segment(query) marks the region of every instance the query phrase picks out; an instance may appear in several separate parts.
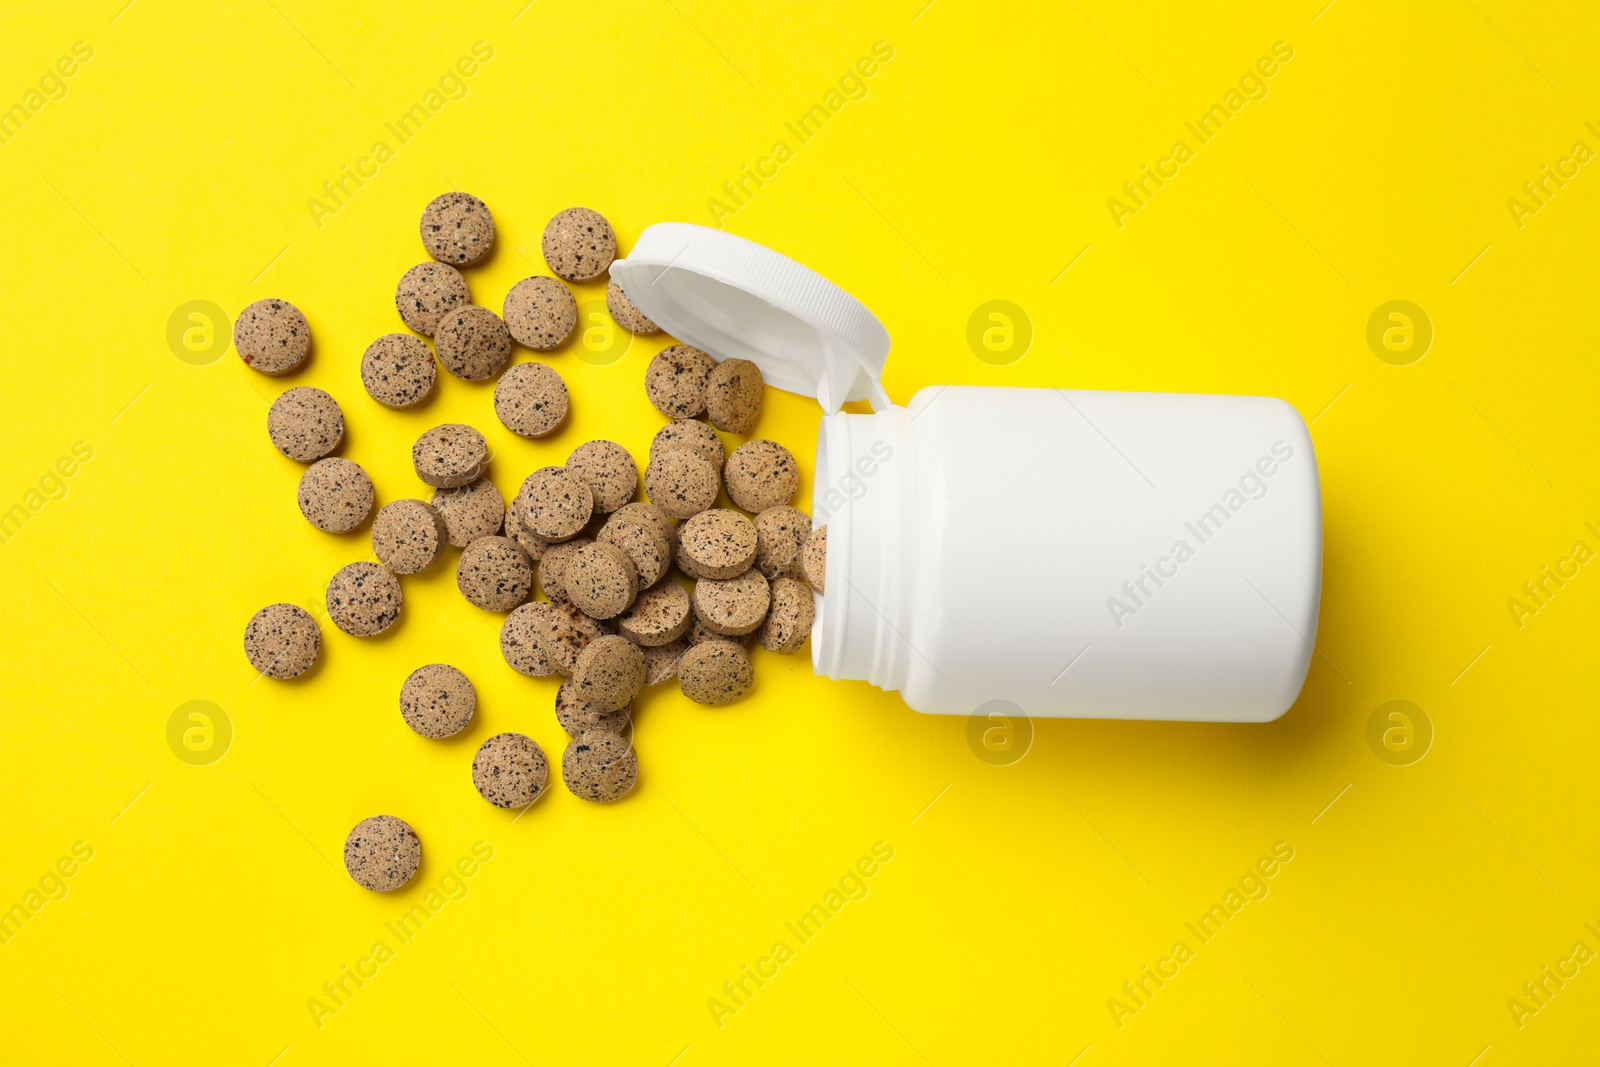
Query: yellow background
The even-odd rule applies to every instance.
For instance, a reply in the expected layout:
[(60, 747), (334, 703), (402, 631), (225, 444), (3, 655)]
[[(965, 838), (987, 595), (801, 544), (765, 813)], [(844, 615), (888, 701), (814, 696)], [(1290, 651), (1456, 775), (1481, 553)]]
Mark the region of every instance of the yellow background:
[[(1081, 1063), (1577, 1063), (1600, 1057), (1600, 964), (1590, 962), (1520, 1028), (1506, 1002), (1600, 926), (1595, 790), (1598, 575), (1592, 562), (1518, 629), (1506, 602), (1600, 525), (1594, 346), (1600, 182), (1591, 162), (1520, 229), (1506, 202), (1581, 140), (1599, 149), (1595, 22), (1583, 5), (1472, 0), (1144, 6), (910, 0), (767, 5), (695, 0), (388, 5), (361, 16), (304, 0), (6, 5), (0, 104), (19, 100), (77, 40), (94, 55), (0, 152), (0, 282), (10, 331), (0, 370), (0, 507), (19, 502), (78, 440), (94, 454), (0, 551), (4, 735), (0, 750), (0, 905), (18, 901), (80, 840), (94, 855), (0, 952), (7, 1059), (81, 1063)], [(757, 653), (755, 694), (725, 710), (693, 706), (669, 686), (639, 701), (640, 788), (616, 806), (585, 805), (559, 789), (514, 822), (471, 790), (470, 754), (491, 732), (525, 730), (558, 757), (552, 682), (513, 674), (496, 650), (497, 621), (461, 600), (449, 564), (405, 581), (405, 618), (389, 636), (362, 642), (325, 625), (322, 665), (299, 683), (254, 682), (239, 639), (250, 613), (277, 599), (313, 606), (336, 568), (369, 552), (366, 532), (328, 537), (296, 514), (296, 466), (273, 452), (263, 429), (269, 399), (293, 384), (326, 387), (345, 407), (345, 454), (372, 472), (380, 502), (422, 494), (406, 450), (428, 425), (468, 420), (489, 435), (502, 491), (591, 436), (613, 437), (641, 457), (659, 422), (640, 385), (656, 336), (607, 366), (551, 354), (574, 395), (570, 424), (542, 443), (515, 439), (492, 417), (489, 387), (445, 378), (423, 411), (382, 411), (361, 390), (356, 363), (369, 340), (395, 329), (394, 280), (423, 257), (415, 226), (423, 204), (452, 186), (486, 199), (500, 228), (496, 253), (468, 279), (486, 306), (534, 272), (543, 222), (572, 203), (602, 210), (626, 247), (651, 221), (710, 221), (706, 202), (783, 138), (794, 157), (723, 224), (824, 271), (872, 307), (895, 338), (885, 384), (897, 401), (930, 383), (985, 383), (1279, 395), (1310, 420), (1324, 487), (1326, 557), (1318, 652), (1299, 703), (1270, 726), (1039, 721), (1025, 757), (1001, 768), (976, 757), (963, 718), (922, 717), (870, 687), (812, 678), (807, 660)], [(304, 308), (316, 342), (303, 372), (269, 380), (228, 355), (193, 366), (167, 346), (167, 318), (190, 299), (237, 309), (268, 295)], [(1158, 158), (1278, 40), (1295, 53), (1230, 124), (1119, 230), (1105, 202)], [(1280, 840), (1295, 850), (1269, 886), (1120, 1029), (1107, 1006)], [(307, 1006), (481, 840), (494, 857), (320, 1029)], [(419, 878), (393, 896), (357, 890), (337, 865), (348, 828), (376, 811), (410, 819), (426, 844)], [(481, 713), (461, 738), (430, 743), (402, 727), (395, 693), (412, 667), (444, 659), (477, 683)], [(1380, 361), (1365, 341), (1368, 316), (1391, 298), (1415, 301), (1434, 325), (1432, 349), (1408, 367)], [(995, 367), (967, 348), (967, 318), (992, 298), (1022, 306), (1035, 334), (1022, 359)], [(165, 740), (173, 709), (198, 698), (223, 708), (235, 735), (220, 762), (187, 766)], [(1392, 698), (1415, 702), (1435, 733), (1421, 761), (1394, 767), (1368, 747), (1368, 717)], [(383, 130), (480, 40), (494, 55), (408, 145)], [(784, 131), (878, 40), (895, 53), (808, 145)], [(895, 855), (808, 945), (784, 931), (880, 840)], [(319, 229), (306, 203), (381, 138), (395, 155)], [(812, 464), (817, 407), (770, 391), (760, 429)], [(706, 1002), (784, 938), (795, 957), (719, 1028)]]

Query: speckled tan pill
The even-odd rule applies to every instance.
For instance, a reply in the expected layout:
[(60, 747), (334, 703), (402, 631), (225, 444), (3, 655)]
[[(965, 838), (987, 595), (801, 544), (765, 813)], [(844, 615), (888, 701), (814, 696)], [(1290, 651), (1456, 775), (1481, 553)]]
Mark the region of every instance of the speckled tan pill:
[(561, 684), (556, 695), (555, 712), (558, 723), (571, 737), (577, 737), (586, 731), (596, 729), (621, 735), (631, 727), (631, 705), (615, 711), (602, 712), (582, 700), (570, 678)]
[(457, 587), (468, 601), (481, 608), (491, 611), (508, 611), (525, 602), (533, 594), (534, 568), (526, 553), (511, 539), (500, 536), (486, 536), (474, 540), (463, 549), (457, 568)]
[(599, 514), (610, 514), (631, 501), (639, 487), (639, 474), (637, 466), (629, 452), (618, 443), (607, 440), (591, 440), (580, 445), (570, 455), (565, 466), (566, 470), (590, 486), (594, 497), (594, 513)]
[(518, 508), (523, 525), (534, 534), (549, 541), (564, 541), (577, 536), (590, 520), (594, 510), (594, 495), (587, 483), (564, 468), (551, 466), (537, 469), (524, 480), (514, 504)]
[(287, 458), (305, 463), (312, 462), (330, 454), (340, 443), (344, 430), (343, 415), (337, 401), (324, 390), (303, 386), (289, 389), (277, 397), (269, 408), (267, 426), (269, 437), (275, 447)]
[(501, 370), (511, 357), (511, 337), (505, 323), (489, 309), (476, 305), (467, 305), (450, 311), (441, 317), (434, 336), (435, 346), (440, 363), (455, 377), (470, 381), (484, 381)]
[(802, 575), (817, 593), (825, 593), (825, 582), (827, 543), (827, 525), (825, 524), (811, 532), (802, 550), (801, 557)]
[(614, 321), (624, 329), (636, 335), (648, 335), (658, 333), (661, 328), (646, 316), (630, 301), (625, 292), (613, 281), (608, 286), (606, 301), (608, 310)]
[(507, 294), (503, 307), (505, 323), (511, 335), (518, 343), (535, 350), (548, 350), (557, 347), (567, 339), (577, 323), (578, 310), (575, 298), (570, 290), (557, 279), (544, 276), (535, 276), (518, 281)]
[(570, 742), (563, 753), (562, 774), (564, 784), (575, 797), (596, 802), (610, 802), (621, 798), (633, 788), (637, 777), (637, 759), (629, 743), (621, 736), (601, 730), (588, 730)]
[(542, 235), (542, 249), (545, 260), (555, 274), (569, 281), (580, 282), (595, 278), (607, 271), (615, 257), (617, 249), (615, 234), (609, 222), (599, 213), (587, 208), (573, 207), (561, 211), (550, 220)]
[(514, 508), (508, 507), (504, 516), (503, 531), (505, 535), (518, 543), (535, 563), (540, 562), (549, 544), (526, 529)]
[(559, 428), (568, 414), (570, 400), (565, 382), (557, 371), (545, 364), (530, 361), (513, 365), (496, 382), (493, 401), (496, 415), (507, 428), (521, 436), (535, 438), (546, 436)]
[(397, 286), (395, 300), (397, 311), (407, 327), (424, 336), (432, 336), (441, 317), (446, 313), (470, 302), (470, 291), (465, 279), (453, 266), (438, 262), (428, 262), (410, 268), (401, 278)]
[(803, 582), (793, 578), (778, 578), (771, 584), (771, 605), (766, 618), (757, 632), (757, 638), (762, 647), (769, 651), (786, 655), (794, 653), (803, 645), (812, 628), (815, 614), (814, 595), (810, 587)]
[(671, 550), (675, 551), (676, 543), (676, 522), (657, 506), (647, 502), (635, 502), (626, 505), (615, 512), (612, 516), (642, 521), (656, 530), (668, 543)]
[(357, 884), (372, 891), (385, 892), (401, 888), (413, 877), (420, 865), (422, 854), (420, 840), (412, 827), (401, 819), (388, 815), (378, 815), (362, 820), (350, 832), (344, 845), (343, 859), (348, 873)]
[(724, 480), (729, 496), (738, 506), (753, 513), (789, 503), (797, 492), (799, 484), (799, 471), (794, 457), (784, 446), (769, 440), (752, 440), (738, 447), (729, 457), (724, 472)]
[(660, 530), (652, 518), (636, 513), (627, 513), (625, 508), (613, 514), (597, 534), (596, 540), (613, 545), (628, 555), (634, 565), (640, 590), (647, 589), (656, 584), (667, 572), (672, 562), (671, 541)]
[(675, 677), (679, 663), (684, 653), (691, 646), (684, 637), (664, 645), (643, 647), (645, 662), (645, 685), (649, 687), (661, 684)]
[(288, 301), (269, 298), (254, 302), (241, 311), (233, 329), (233, 345), (242, 360), (253, 369), (267, 375), (281, 375), (293, 370), (305, 359), (309, 349), (310, 331), (303, 313)]
[(640, 648), (623, 636), (607, 635), (591, 640), (577, 658), (571, 675), (578, 697), (600, 711), (615, 711), (627, 706), (643, 687), (644, 661)]
[(498, 489), (485, 477), (463, 486), (435, 489), (430, 502), (445, 524), (448, 542), (453, 546), (463, 548), (479, 538), (495, 535), (501, 531), (506, 509)]
[(697, 582), (692, 597), (696, 614), (712, 631), (729, 636), (742, 636), (753, 632), (765, 618), (770, 605), (769, 583), (759, 571), (749, 570), (737, 577), (723, 580), (704, 579)]
[(691, 700), (701, 704), (715, 706), (732, 703), (747, 693), (753, 685), (754, 674), (747, 652), (740, 644), (728, 641), (711, 641), (689, 647), (679, 662), (677, 672), (680, 690)]
[(426, 738), (439, 739), (450, 737), (465, 729), (472, 719), (476, 705), (475, 689), (465, 674), (453, 666), (436, 662), (419, 668), (407, 677), (401, 688), (399, 702), (402, 718), (413, 731)]
[(730, 509), (710, 508), (686, 520), (679, 532), (680, 547), (677, 558), (680, 567), (696, 579), (727, 579), (736, 577), (749, 569), (755, 561), (758, 543), (757, 527), (747, 517)]
[(651, 501), (672, 517), (684, 520), (714, 505), (720, 486), (718, 472), (702, 455), (687, 448), (675, 447), (658, 452), (652, 457), (644, 475), (645, 490)]
[(331, 580), (326, 590), (325, 601), (330, 618), (344, 632), (353, 636), (375, 636), (385, 631), (399, 618), (402, 606), (402, 593), (399, 579), (385, 568), (369, 561), (357, 561), (340, 569)]
[(590, 617), (603, 620), (613, 618), (631, 606), (638, 592), (638, 575), (631, 558), (615, 545), (600, 541), (594, 541), (574, 552), (568, 560), (562, 584), (570, 602)]
[(252, 666), (263, 675), (280, 680), (292, 679), (304, 673), (314, 665), (320, 652), (321, 636), (316, 620), (302, 608), (288, 603), (278, 603), (266, 606), (253, 615), (246, 626), (243, 643), (247, 658)]
[(408, 334), (393, 333), (377, 338), (364, 352), (359, 371), (365, 389), (374, 400), (389, 408), (404, 409), (422, 402), (432, 391), (436, 378), (436, 368), (433, 355), (424, 342)]
[(331, 457), (317, 461), (302, 474), (297, 491), (297, 500), (303, 515), (313, 526), (325, 532), (342, 533), (355, 529), (367, 519), (374, 501), (374, 491), (371, 479), (359, 465), (347, 459)]
[(414, 499), (402, 499), (383, 506), (373, 521), (371, 537), (374, 554), (385, 567), (396, 574), (412, 574), (424, 570), (433, 562), (448, 539), (448, 532), (443, 517), (429, 503)]
[(727, 359), (718, 364), (707, 383), (707, 414), (713, 425), (724, 432), (747, 434), (753, 430), (758, 420), (763, 398), (763, 380), (758, 367), (750, 361), (739, 359)]
[(484, 474), (488, 461), (488, 446), (481, 433), (468, 425), (447, 423), (425, 431), (414, 444), (412, 454), (414, 469), (419, 479), (432, 486), (449, 488), (468, 484)]
[(706, 410), (708, 384), (717, 364), (706, 352), (686, 344), (676, 344), (657, 353), (648, 364), (645, 375), (645, 388), (648, 399), (657, 410), (674, 419), (694, 418)]
[(704, 422), (692, 418), (674, 421), (661, 428), (653, 438), (650, 447), (650, 457), (673, 447), (687, 447), (701, 455), (720, 472), (724, 466), (725, 450), (721, 439), (713, 428)]
[(784, 577), (800, 577), (800, 567), (801, 551), (811, 531), (811, 517), (797, 508), (779, 505), (762, 510), (754, 519), (758, 541), (755, 565), (769, 580)]
[(575, 667), (578, 657), (590, 642), (609, 633), (604, 624), (585, 615), (569, 603), (551, 604), (536, 602), (530, 606), (538, 609), (528, 616), (530, 630), (555, 670), (563, 675), (570, 675)]
[(579, 537), (569, 541), (548, 545), (539, 567), (540, 588), (552, 603), (565, 603), (568, 599), (565, 584), (565, 574), (572, 555), (584, 546), (590, 543), (592, 539)]
[(687, 632), (692, 618), (691, 598), (687, 590), (675, 581), (667, 581), (641, 594), (630, 608), (617, 617), (618, 632), (643, 647), (659, 646), (675, 641)]
[(492, 214), (481, 200), (469, 194), (451, 191), (436, 197), (425, 208), (420, 223), (420, 234), (427, 253), (436, 260), (456, 266), (469, 266), (481, 261), (491, 251), (495, 230)]
[(507, 615), (500, 632), (500, 649), (507, 664), (520, 673), (532, 677), (544, 677), (556, 672), (555, 668), (539, 643), (535, 623), (541, 612), (550, 610), (551, 605), (540, 602), (528, 602), (514, 609)]
[(472, 778), (474, 786), (483, 798), (500, 808), (524, 808), (542, 796), (548, 781), (549, 765), (542, 748), (532, 739), (520, 733), (504, 732), (488, 738), (478, 749), (472, 764)]

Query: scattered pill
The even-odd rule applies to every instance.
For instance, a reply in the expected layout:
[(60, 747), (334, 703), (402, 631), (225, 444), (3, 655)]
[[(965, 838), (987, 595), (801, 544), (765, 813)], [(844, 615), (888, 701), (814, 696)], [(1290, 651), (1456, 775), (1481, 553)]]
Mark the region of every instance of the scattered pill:
[(708, 385), (717, 364), (707, 353), (693, 346), (678, 343), (662, 350), (652, 358), (646, 369), (645, 386), (647, 397), (657, 410), (673, 419), (693, 418), (706, 411)]
[(784, 577), (800, 577), (800, 567), (801, 551), (811, 531), (811, 518), (804, 511), (785, 505), (779, 505), (763, 509), (754, 519), (758, 541), (755, 565), (769, 580)]
[(556, 695), (555, 710), (557, 721), (570, 736), (577, 737), (586, 731), (596, 729), (621, 735), (631, 726), (631, 705), (614, 711), (603, 712), (584, 702), (578, 694), (573, 682), (569, 679), (561, 684)]
[(759, 571), (749, 570), (737, 577), (723, 580), (704, 579), (697, 582), (692, 597), (696, 615), (713, 631), (726, 636), (741, 636), (752, 633), (764, 620), (771, 602), (769, 584)]
[(549, 541), (564, 541), (577, 536), (588, 523), (594, 510), (594, 495), (588, 484), (564, 468), (551, 466), (537, 469), (524, 480), (513, 506), (518, 508), (523, 525), (534, 534)]
[(613, 545), (626, 553), (634, 565), (640, 589), (648, 589), (664, 577), (672, 563), (671, 541), (651, 519), (636, 512), (630, 513), (625, 508), (613, 513), (597, 534), (596, 540)]
[(753, 430), (759, 417), (763, 395), (763, 379), (758, 367), (750, 361), (735, 358), (722, 361), (713, 371), (708, 382), (706, 396), (706, 411), (711, 422), (718, 430), (746, 435)]
[(710, 641), (689, 647), (678, 662), (677, 675), (680, 689), (687, 698), (700, 704), (716, 706), (731, 703), (746, 694), (753, 685), (753, 671), (747, 652), (740, 644), (727, 641)]
[(294, 370), (305, 358), (309, 349), (310, 331), (303, 313), (288, 301), (268, 298), (254, 302), (241, 311), (233, 330), (233, 346), (246, 365), (261, 373), (276, 376)]
[(660, 429), (651, 441), (650, 457), (673, 447), (687, 447), (703, 456), (720, 472), (724, 466), (725, 450), (721, 439), (713, 428), (705, 422), (693, 419), (681, 419), (668, 424)]
[(483, 475), (488, 463), (488, 446), (482, 435), (475, 429), (463, 424), (447, 423), (425, 431), (415, 442), (412, 452), (413, 465), (418, 478), (429, 485), (448, 488), (468, 484)]
[(624, 637), (617, 635), (606, 635), (592, 639), (577, 657), (571, 676), (577, 696), (600, 711), (616, 711), (628, 705), (643, 687), (644, 673), (643, 655), (639, 647)]
[(433, 199), (424, 210), (420, 223), (420, 234), (427, 253), (436, 260), (456, 266), (469, 266), (479, 262), (490, 252), (495, 232), (493, 218), (486, 205), (476, 197), (460, 192), (448, 192)]
[(755, 524), (741, 513), (728, 509), (711, 508), (687, 519), (679, 532), (679, 548), (677, 560), (681, 568), (692, 577), (699, 579), (723, 579), (734, 578), (748, 570), (757, 558), (758, 536)]
[(509, 611), (525, 602), (533, 594), (534, 568), (526, 553), (513, 540), (500, 536), (485, 536), (472, 541), (462, 552), (457, 569), (457, 587), (467, 600), (480, 608), (492, 611)]
[(421, 844), (417, 834), (409, 824), (394, 816), (378, 815), (362, 820), (352, 829), (345, 842), (343, 856), (347, 871), (356, 883), (370, 890), (384, 892), (395, 890), (405, 885), (415, 874), (421, 862)]
[(552, 603), (564, 603), (569, 599), (565, 587), (565, 573), (571, 557), (580, 549), (591, 542), (590, 538), (580, 537), (572, 540), (548, 545), (539, 565), (539, 578), (541, 590)]
[(780, 654), (792, 654), (800, 648), (810, 633), (815, 615), (814, 594), (809, 586), (799, 580), (790, 578), (778, 578), (770, 584), (771, 604), (766, 618), (757, 632), (757, 638), (762, 647), (768, 651)]
[(793, 455), (783, 446), (770, 440), (754, 440), (741, 445), (729, 456), (723, 473), (724, 481), (729, 497), (740, 507), (753, 513), (790, 503), (797, 491), (799, 483), (799, 471)]
[(353, 636), (375, 636), (385, 631), (398, 619), (402, 606), (402, 593), (399, 580), (385, 568), (367, 561), (356, 561), (340, 569), (331, 580), (326, 591), (325, 601), (329, 616), (342, 631)]
[(374, 554), (383, 566), (396, 574), (412, 574), (424, 570), (432, 563), (448, 540), (448, 531), (442, 515), (429, 503), (414, 499), (402, 499), (383, 506), (373, 521), (371, 536)]
[(606, 300), (608, 311), (616, 323), (624, 329), (636, 335), (647, 335), (659, 332), (661, 328), (635, 307), (617, 283), (612, 282), (608, 286)]
[(504, 321), (513, 339), (526, 347), (537, 350), (549, 350), (557, 347), (567, 339), (576, 325), (578, 314), (577, 303), (571, 291), (561, 282), (547, 276), (535, 276), (518, 281), (507, 294), (503, 305)]
[(563, 210), (552, 218), (543, 232), (542, 249), (545, 260), (553, 272), (569, 281), (580, 282), (592, 279), (606, 272), (615, 258), (617, 247), (615, 235), (609, 222), (597, 212), (586, 208), (576, 207)]
[(473, 716), (476, 705), (475, 689), (465, 674), (453, 666), (436, 662), (419, 668), (407, 677), (401, 688), (399, 702), (402, 718), (413, 731), (426, 738), (441, 739), (455, 735), (467, 727)]
[(532, 438), (544, 437), (558, 429), (566, 417), (569, 409), (569, 394), (564, 381), (557, 371), (545, 364), (531, 361), (512, 365), (496, 382), (493, 399), (496, 415), (507, 428), (521, 436)]
[(602, 541), (592, 541), (570, 555), (563, 578), (564, 591), (572, 604), (590, 617), (603, 620), (613, 618), (631, 606), (638, 592), (638, 572), (629, 555), (615, 545)]
[(478, 749), (472, 762), (472, 782), (480, 795), (494, 805), (504, 808), (524, 808), (542, 796), (548, 781), (549, 765), (542, 748), (532, 739), (520, 733), (504, 732), (488, 738)]
[(374, 502), (374, 491), (370, 477), (357, 463), (338, 457), (330, 457), (318, 461), (306, 469), (299, 481), (297, 499), (302, 515), (316, 528), (325, 532), (342, 533), (355, 529), (367, 519)]
[(391, 333), (378, 338), (364, 352), (360, 367), (362, 382), (370, 397), (386, 407), (401, 409), (416, 405), (428, 397), (435, 385), (436, 369), (434, 357), (424, 341), (407, 334)]
[(653, 454), (644, 476), (644, 488), (651, 501), (672, 518), (686, 519), (712, 506), (718, 495), (720, 479), (716, 468), (700, 453), (684, 447), (673, 447)]
[(593, 802), (610, 802), (619, 799), (633, 789), (637, 776), (637, 759), (629, 743), (619, 735), (601, 730), (588, 730), (570, 742), (563, 753), (562, 768), (563, 781), (573, 795)]
[(302, 608), (288, 603), (278, 603), (266, 606), (253, 615), (247, 624), (244, 635), (244, 649), (250, 664), (263, 675), (280, 680), (292, 679), (304, 673), (314, 665), (320, 652), (321, 636), (316, 620)]
[(511, 337), (505, 323), (489, 309), (476, 305), (466, 305), (448, 312), (440, 319), (434, 336), (435, 346), (440, 363), (455, 377), (470, 381), (486, 380), (500, 371), (511, 357)]
[(432, 336), (441, 317), (446, 313), (470, 302), (470, 292), (465, 278), (453, 266), (438, 262), (426, 262), (413, 267), (406, 271), (397, 285), (395, 299), (397, 311), (407, 327), (424, 336)]
[(279, 395), (269, 408), (267, 419), (268, 435), (274, 446), (288, 459), (309, 463), (328, 455), (337, 447), (343, 437), (344, 423), (342, 412), (336, 400), (328, 393), (318, 388), (303, 386), (290, 389)]
[(565, 466), (567, 471), (590, 486), (594, 499), (594, 512), (598, 514), (610, 514), (629, 502), (637, 492), (640, 482), (638, 469), (630, 453), (619, 444), (608, 440), (591, 440), (581, 445), (571, 453)]
[(479, 538), (495, 535), (501, 531), (506, 509), (504, 502), (496, 486), (488, 478), (481, 478), (462, 486), (435, 489), (431, 499), (432, 506), (445, 523), (449, 545), (463, 548)]
[(500, 630), (500, 646), (503, 659), (515, 670), (530, 677), (544, 677), (556, 672), (555, 668), (539, 643), (535, 624), (540, 612), (551, 609), (551, 605), (540, 602), (528, 602), (514, 609), (507, 616)]
[(631, 607), (617, 617), (618, 632), (643, 647), (660, 646), (678, 640), (688, 629), (693, 615), (690, 595), (683, 586), (674, 581), (666, 581), (640, 594)]

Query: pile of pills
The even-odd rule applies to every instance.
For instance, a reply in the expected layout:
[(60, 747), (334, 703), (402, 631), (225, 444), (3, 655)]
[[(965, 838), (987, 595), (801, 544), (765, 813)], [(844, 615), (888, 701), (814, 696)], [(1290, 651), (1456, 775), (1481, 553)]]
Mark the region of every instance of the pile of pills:
[[(344, 437), (344, 415), (334, 396), (312, 387), (290, 388), (270, 406), (267, 435), (280, 454), (307, 465), (296, 492), (301, 513), (317, 530), (344, 534), (370, 521), (373, 557), (341, 567), (326, 588), (327, 615), (342, 632), (362, 638), (383, 634), (403, 613), (401, 577), (425, 571), (450, 547), (459, 548), (455, 583), (464, 598), (484, 611), (506, 613), (498, 641), (510, 668), (528, 677), (564, 676), (555, 698), (555, 719), (570, 738), (560, 761), (561, 780), (575, 797), (605, 803), (627, 795), (638, 778), (637, 756), (628, 738), (634, 700), (644, 688), (672, 681), (692, 702), (722, 706), (747, 695), (755, 681), (748, 645), (788, 655), (802, 647), (815, 619), (812, 589), (822, 591), (827, 533), (793, 505), (800, 477), (793, 454), (773, 440), (749, 439), (728, 453), (719, 432), (747, 437), (759, 422), (765, 384), (757, 365), (742, 359), (716, 360), (693, 346), (675, 343), (656, 354), (644, 374), (647, 399), (669, 421), (654, 435), (642, 474), (631, 453), (613, 441), (591, 440), (573, 449), (564, 463), (530, 472), (509, 504), (486, 475), (492, 453), (481, 431), (451, 422), (425, 431), (412, 447), (412, 469), (431, 494), (375, 506), (374, 484), (362, 466), (334, 454)], [(370, 343), (360, 360), (359, 376), (369, 396), (384, 408), (405, 409), (425, 401), (437, 383), (436, 363), (466, 382), (494, 379), (493, 413), (513, 434), (540, 439), (559, 430), (571, 401), (561, 374), (544, 362), (510, 363), (514, 344), (543, 353), (564, 345), (577, 326), (577, 300), (565, 283), (600, 278), (617, 255), (617, 238), (607, 219), (588, 208), (568, 208), (549, 220), (541, 245), (551, 276), (526, 277), (506, 294), (501, 314), (475, 303), (461, 269), (483, 261), (494, 243), (494, 219), (482, 200), (450, 192), (426, 205), (419, 232), (431, 260), (406, 270), (396, 287), (395, 306), (409, 333), (389, 333)], [(471, 780), (483, 799), (499, 807), (522, 809), (544, 795), (550, 762), (533, 738), (508, 731), (485, 740), (472, 759)], [(262, 675), (287, 681), (312, 669), (322, 647), (318, 621), (298, 606), (281, 602), (259, 610), (245, 628), (245, 656)], [(422, 738), (444, 739), (467, 729), (476, 709), (476, 690), (460, 669), (436, 662), (413, 670), (398, 693), (401, 720)], [(356, 883), (379, 892), (404, 886), (421, 864), (420, 838), (404, 820), (381, 814), (359, 822), (345, 842), (345, 865)], [(245, 308), (234, 327), (234, 345), (248, 367), (271, 376), (296, 370), (311, 351), (305, 315), (287, 301), (266, 298)], [(660, 332), (612, 283), (605, 304), (618, 326), (638, 336)]]

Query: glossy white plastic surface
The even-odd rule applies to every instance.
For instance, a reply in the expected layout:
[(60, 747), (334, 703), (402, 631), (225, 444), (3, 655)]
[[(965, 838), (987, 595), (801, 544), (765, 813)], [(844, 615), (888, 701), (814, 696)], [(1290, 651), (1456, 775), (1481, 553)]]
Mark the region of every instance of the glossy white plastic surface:
[(1287, 711), (1302, 687), (1313, 651), (1321, 587), (1321, 508), (1316, 462), (1304, 422), (1288, 403), (1271, 398), (979, 387), (929, 387), (904, 407), (868, 415), (836, 414), (825, 418), (818, 451), (814, 521), (829, 524), (827, 586), (812, 637), (815, 668), (830, 677), (870, 680), (923, 712), (970, 714), (998, 700), (1029, 715), (1265, 722)]

